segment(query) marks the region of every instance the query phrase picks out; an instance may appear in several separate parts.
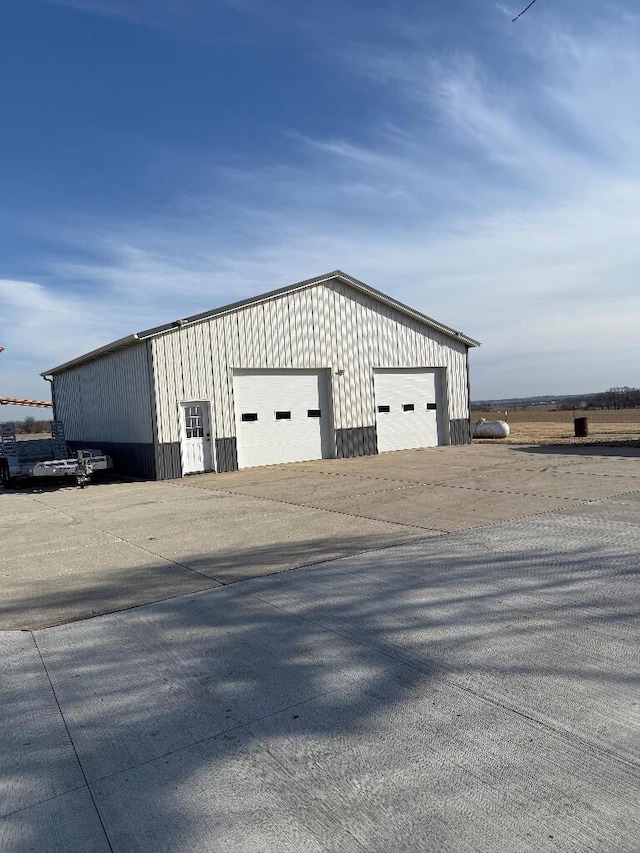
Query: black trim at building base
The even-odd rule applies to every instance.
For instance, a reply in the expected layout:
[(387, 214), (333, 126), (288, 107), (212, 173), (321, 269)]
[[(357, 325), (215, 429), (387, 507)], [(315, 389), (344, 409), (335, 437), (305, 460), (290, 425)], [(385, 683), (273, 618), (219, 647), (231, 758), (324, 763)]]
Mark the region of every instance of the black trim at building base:
[(167, 442), (158, 444), (155, 449), (155, 460), (156, 464), (155, 475), (155, 479), (160, 480), (178, 478), (182, 477), (181, 447), (179, 442)]
[(355, 428), (339, 429), (336, 430), (336, 454), (337, 458), (345, 458), (369, 455), (375, 455), (378, 453), (377, 440), (377, 430), (375, 425)]
[(465, 418), (459, 419), (450, 420), (450, 445), (461, 445), (471, 443), (471, 433), (469, 420)]
[(113, 442), (68, 440), (67, 444), (72, 451), (87, 449), (101, 450), (105, 454), (111, 457), (114, 467), (114, 473), (148, 479), (156, 479), (156, 458), (154, 452), (154, 445), (150, 443), (129, 443)]
[(238, 470), (237, 444), (236, 437), (215, 438), (216, 464), (216, 470), (219, 472), (228, 472)]

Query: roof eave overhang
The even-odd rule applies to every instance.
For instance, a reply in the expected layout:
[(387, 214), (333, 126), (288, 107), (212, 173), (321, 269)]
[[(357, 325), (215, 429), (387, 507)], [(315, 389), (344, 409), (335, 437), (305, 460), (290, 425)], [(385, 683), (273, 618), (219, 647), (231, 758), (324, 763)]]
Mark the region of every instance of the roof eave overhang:
[(52, 376), (56, 374), (88, 362), (92, 361), (119, 350), (124, 349), (142, 342), (138, 333), (136, 333), (117, 340), (76, 358), (40, 373), (42, 377)]

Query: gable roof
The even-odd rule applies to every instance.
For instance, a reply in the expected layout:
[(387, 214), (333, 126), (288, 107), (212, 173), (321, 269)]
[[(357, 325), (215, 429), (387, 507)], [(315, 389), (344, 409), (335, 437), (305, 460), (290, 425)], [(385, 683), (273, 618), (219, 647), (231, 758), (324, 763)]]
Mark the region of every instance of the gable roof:
[(80, 365), (116, 351), (130, 347), (149, 339), (180, 328), (241, 309), (247, 306), (261, 303), (286, 294), (335, 280), (340, 281), (426, 326), (470, 347), (480, 346), (479, 342), (409, 307), (339, 270), (299, 282), (214, 309), (176, 320), (129, 335), (41, 373), (41, 376), (51, 375)]

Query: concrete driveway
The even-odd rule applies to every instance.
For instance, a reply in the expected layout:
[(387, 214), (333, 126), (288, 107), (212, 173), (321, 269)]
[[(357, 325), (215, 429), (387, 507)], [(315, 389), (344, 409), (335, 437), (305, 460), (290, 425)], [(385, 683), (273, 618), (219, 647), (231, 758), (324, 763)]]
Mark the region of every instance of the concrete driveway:
[[(85, 490), (9, 493), (1, 496), (3, 630), (0, 634), (0, 768), (0, 849), (15, 851), (439, 851), (638, 851), (639, 826), (638, 557), (640, 541), (640, 456), (608, 455), (605, 448), (582, 452), (476, 446), (195, 477), (175, 484), (103, 484)], [(152, 603), (77, 622), (85, 616), (156, 600)]]
[(383, 454), (379, 456), (268, 467), (233, 473), (195, 476), (171, 482), (97, 483), (82, 491), (74, 486), (0, 493), (0, 629), (35, 629), (69, 622), (279, 571), (537, 513), (579, 507), (586, 501), (621, 494), (639, 487), (640, 450), (629, 456), (607, 455), (606, 447), (587, 454), (580, 448), (541, 448), (545, 452), (501, 446), (478, 445)]

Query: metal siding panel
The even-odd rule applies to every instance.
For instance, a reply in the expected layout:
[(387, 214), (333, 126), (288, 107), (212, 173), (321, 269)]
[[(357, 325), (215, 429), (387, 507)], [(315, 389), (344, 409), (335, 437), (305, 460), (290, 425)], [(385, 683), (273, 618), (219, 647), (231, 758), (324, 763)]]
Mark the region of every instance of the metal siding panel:
[(157, 468), (153, 443), (120, 442), (76, 440), (69, 440), (68, 444), (72, 450), (89, 449), (99, 449), (112, 458), (114, 469), (117, 473), (146, 479), (156, 479)]
[(309, 332), (308, 327), (305, 326), (304, 309), (304, 301), (301, 292), (292, 294), (293, 300), (293, 317), (295, 348), (292, 354), (292, 364), (297, 363), (304, 367), (308, 367), (308, 361), (305, 356), (305, 340)]
[(310, 367), (309, 350), (309, 338), (312, 333), (312, 326), (309, 322), (306, 311), (306, 300), (303, 290), (294, 294), (294, 302), (295, 334), (296, 348), (295, 357), (297, 362), (302, 366), (306, 368)]
[(283, 302), (284, 314), (284, 332), (282, 341), (283, 345), (284, 355), (283, 366), (290, 368), (294, 365), (293, 352), (293, 336), (294, 330), (291, 315), (291, 299), (289, 295)]
[(256, 305), (246, 310), (246, 322), (245, 327), (248, 338), (245, 344), (247, 348), (247, 364), (253, 366), (257, 364), (264, 365), (265, 361), (263, 334), (259, 331), (263, 313), (262, 305)]
[(264, 303), (256, 306), (252, 313), (252, 340), (254, 351), (253, 357), (254, 359), (254, 364), (259, 363), (268, 367), (269, 363), (267, 348), (265, 313)]
[[(369, 312), (364, 300), (356, 305), (357, 355), (357, 367), (360, 385), (359, 410), (359, 422), (363, 425), (371, 422), (371, 413), (373, 409), (373, 392), (371, 378), (371, 349), (372, 343), (369, 338)], [(367, 447), (364, 452), (368, 455)]]
[(349, 306), (344, 296), (344, 284), (336, 288), (340, 321), (340, 361), (345, 373), (342, 389), (343, 395), (342, 400), (343, 422), (345, 426), (358, 426), (354, 405), (354, 378), (353, 359), (350, 349), (351, 326)]
[(196, 355), (195, 326), (190, 326), (176, 336), (178, 345), (181, 350), (183, 369), (183, 400), (199, 400), (203, 398), (201, 386), (199, 361)]
[(216, 330), (218, 349), (219, 369), (219, 395), (217, 401), (220, 414), (220, 437), (227, 436), (235, 436), (235, 427), (232, 412), (233, 397), (231, 383), (231, 366), (229, 362), (229, 348), (227, 344), (227, 335), (226, 318), (219, 318), (214, 325)]
[(336, 430), (336, 454), (337, 458), (343, 458), (366, 455), (374, 455), (378, 452), (377, 445), (376, 426), (364, 426), (364, 427)]
[(355, 354), (353, 348), (353, 342), (355, 331), (355, 324), (353, 320), (353, 302), (345, 298), (344, 287), (339, 289), (340, 299), (340, 311), (343, 330), (342, 343), (342, 353), (343, 365), (346, 371), (345, 375), (347, 380), (344, 386), (346, 397), (345, 401), (346, 415), (349, 425), (356, 426), (360, 425), (358, 414), (357, 400), (359, 392), (359, 367), (355, 362)]
[(302, 342), (300, 326), (299, 309), (299, 294), (293, 293), (289, 295), (290, 338), (291, 344), (290, 366), (296, 365), (300, 364), (302, 357)]
[(207, 353), (207, 364), (211, 389), (211, 403), (212, 435), (214, 439), (222, 435), (222, 426), (223, 416), (221, 408), (221, 377), (219, 348), (214, 321), (207, 321), (203, 326), (202, 346)]
[(169, 394), (168, 400), (167, 413), (168, 435), (171, 440), (177, 440), (179, 435), (179, 422), (177, 405), (176, 401), (182, 398), (182, 365), (179, 351), (176, 346), (175, 335), (171, 334), (166, 337), (167, 369), (167, 374)]
[(176, 386), (176, 380), (172, 336), (168, 334), (161, 339), (163, 360), (161, 374), (159, 370), (158, 381), (163, 383), (166, 390), (166, 402), (163, 414), (163, 433), (160, 437), (160, 442), (169, 443), (178, 440), (177, 424), (174, 409), (174, 401), (178, 399), (179, 390)]
[(317, 347), (316, 314), (313, 297), (313, 291), (310, 289), (303, 291), (305, 300), (305, 315), (309, 330), (305, 341), (308, 363), (310, 367), (318, 367), (322, 366), (319, 362)]
[(236, 436), (234, 415), (233, 414), (233, 399), (232, 372), (233, 368), (239, 366), (241, 362), (239, 350), (238, 329), (237, 317), (234, 315), (228, 315), (221, 318), (223, 331), (223, 338), (227, 362), (226, 378), (227, 392), (226, 398), (224, 402), (225, 410), (225, 422), (224, 427), (226, 436)]
[(265, 361), (264, 367), (273, 368), (277, 363), (276, 354), (273, 337), (272, 324), (272, 314), (270, 302), (267, 302), (262, 304), (263, 312), (264, 345)]
[(267, 339), (267, 347), (269, 367), (275, 367), (280, 366), (281, 362), (280, 347), (281, 346), (280, 335), (275, 317), (276, 307), (272, 301), (264, 304), (265, 312), (265, 323), (266, 321), (265, 335)]
[[(331, 349), (333, 367), (335, 371), (334, 394), (334, 416), (336, 429), (344, 428), (348, 423), (345, 414), (345, 385), (348, 380), (345, 373), (339, 373), (345, 368), (342, 350), (343, 328), (343, 322), (340, 310), (340, 301), (333, 282), (327, 289), (331, 292), (328, 307), (329, 314), (327, 318), (328, 332), (333, 342)], [(333, 335), (329, 332), (333, 325)]]
[[(374, 423), (375, 419), (371, 417), (375, 410), (374, 392), (373, 365), (378, 362), (379, 344), (378, 327), (374, 320), (373, 306), (371, 300), (367, 299), (365, 305), (364, 312), (364, 316), (366, 352), (366, 362), (361, 368), (366, 371), (367, 395), (363, 421), (365, 423)], [(375, 439), (376, 450), (370, 452), (377, 452), (377, 436)]]
[[(151, 422), (152, 440), (154, 447), (158, 445), (158, 408), (156, 382), (153, 349), (153, 340), (148, 340), (144, 345), (147, 365), (147, 369), (150, 393)], [(154, 462), (155, 477), (157, 477), (157, 469)]]
[(151, 385), (145, 344), (140, 344), (66, 371), (56, 376), (56, 392), (60, 419), (64, 421), (68, 440), (88, 441), (148, 443), (153, 441)]
[(363, 368), (364, 354), (362, 350), (361, 306), (357, 300), (345, 299), (349, 316), (349, 338), (348, 342), (350, 361), (350, 367), (353, 377), (352, 391), (353, 397), (352, 407), (354, 422), (359, 426), (363, 426), (363, 417), (364, 385)]
[(246, 309), (237, 313), (237, 319), (238, 350), (239, 356), (238, 362), (236, 366), (243, 367), (248, 366), (251, 362), (250, 352), (252, 345), (250, 325), (247, 321), (249, 319), (249, 311)]
[(158, 442), (163, 443), (169, 441), (168, 417), (167, 413), (168, 409), (168, 388), (166, 378), (167, 371), (166, 364), (166, 343), (165, 338), (161, 338), (153, 340), (153, 352), (157, 414), (158, 436)]

